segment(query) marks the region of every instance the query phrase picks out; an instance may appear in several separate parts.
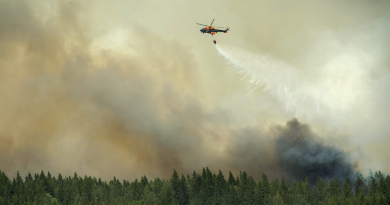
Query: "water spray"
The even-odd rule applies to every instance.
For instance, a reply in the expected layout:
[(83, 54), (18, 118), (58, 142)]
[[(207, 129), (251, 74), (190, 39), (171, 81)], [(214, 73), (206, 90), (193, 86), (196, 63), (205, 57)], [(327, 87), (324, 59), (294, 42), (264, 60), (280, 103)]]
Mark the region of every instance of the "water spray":
[(355, 89), (362, 85), (362, 74), (354, 72), (348, 74), (349, 76), (345, 77), (344, 73), (348, 73), (346, 69), (351, 69), (348, 67), (344, 67), (344, 62), (351, 59), (342, 59), (338, 56), (326, 65), (316, 68), (312, 72), (319, 72), (310, 76), (305, 72), (293, 66), (278, 60), (268, 55), (255, 54), (235, 48), (226, 46), (216, 45), (217, 53), (233, 68), (231, 69), (243, 76), (242, 79), (247, 81), (251, 92), (261, 87), (268, 92), (284, 106), (289, 111), (295, 112), (295, 116), (305, 116), (310, 118), (313, 113), (330, 115), (339, 114), (349, 109), (361, 92)]

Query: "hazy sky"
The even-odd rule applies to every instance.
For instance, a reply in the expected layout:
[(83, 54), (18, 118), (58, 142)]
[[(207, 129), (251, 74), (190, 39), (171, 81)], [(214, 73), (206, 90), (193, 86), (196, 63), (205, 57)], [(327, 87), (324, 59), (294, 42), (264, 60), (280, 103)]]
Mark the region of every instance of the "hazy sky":
[[(367, 173), (369, 169), (390, 173), (390, 125), (390, 37), (390, 2), (386, 0), (364, 0), (324, 1), (302, 0), (283, 1), (279, 0), (245, 1), (235, 0), (200, 0), (194, 1), (174, 0), (54, 1), (0, 0), (0, 169), (13, 177), (18, 169), (22, 174), (49, 171), (53, 174), (73, 175), (74, 172), (109, 179), (114, 176), (131, 180), (144, 174), (149, 178), (170, 176), (174, 168), (181, 173), (190, 174), (207, 166), (215, 173), (220, 169), (227, 175), (230, 169), (235, 175), (241, 169), (256, 177), (266, 172), (272, 179), (288, 172), (278, 153), (278, 143), (293, 131), (305, 135), (304, 139), (311, 139), (330, 150), (334, 148), (342, 156), (346, 155), (353, 167)], [(200, 33), (201, 26), (195, 23), (208, 24), (215, 18), (214, 26), (228, 26), (232, 29), (227, 34), (219, 33), (213, 37), (222, 48), (230, 48), (229, 54), (233, 60), (240, 54), (268, 56), (284, 66), (267, 77), (262, 74), (273, 68), (264, 67), (262, 73), (253, 65), (252, 73), (275, 86), (265, 90), (263, 85), (251, 93), (250, 84), (229, 63), (219, 56), (210, 35)], [(299, 75), (287, 90), (278, 96), (277, 83), (283, 81), (290, 71)], [(321, 104), (322, 112), (310, 107), (306, 103)], [(304, 102), (291, 105), (291, 100), (297, 96)], [(244, 67), (251, 65), (252, 57)], [(289, 120), (296, 117), (299, 122)]]

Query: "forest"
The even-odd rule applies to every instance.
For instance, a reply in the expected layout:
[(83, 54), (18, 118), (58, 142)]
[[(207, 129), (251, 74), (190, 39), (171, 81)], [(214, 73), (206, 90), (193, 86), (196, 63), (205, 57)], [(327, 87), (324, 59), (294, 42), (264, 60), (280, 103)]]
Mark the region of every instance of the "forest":
[(354, 179), (347, 178), (343, 181), (332, 179), (326, 182), (319, 176), (316, 182), (309, 182), (308, 178), (300, 181), (293, 181), (287, 185), (285, 178), (269, 180), (264, 173), (258, 182), (244, 171), (239, 173), (235, 178), (230, 171), (226, 179), (220, 170), (217, 174), (213, 173), (207, 168), (203, 168), (202, 173), (193, 172), (192, 176), (180, 176), (174, 169), (172, 176), (168, 180), (157, 178), (150, 180), (145, 176), (131, 182), (127, 180), (121, 181), (115, 177), (108, 182), (89, 176), (79, 177), (76, 172), (73, 176), (64, 177), (60, 174), (56, 177), (43, 171), (39, 174), (29, 174), (23, 178), (18, 171), (15, 178), (11, 179), (0, 169), (0, 205), (41, 205), (51, 204), (56, 205), (60, 204), (67, 205), (93, 205), (97, 204), (104, 205), (112, 204), (119, 205), (155, 205), (201, 205), (205, 204), (216, 205), (261, 205), (265, 204), (275, 205), (290, 204), (294, 205), (323, 204), (350, 204), (359, 205), (368, 204), (379, 205), (390, 204), (390, 175), (386, 176), (379, 171), (374, 174), (370, 171), (370, 176), (365, 178), (359, 171), (355, 173)]

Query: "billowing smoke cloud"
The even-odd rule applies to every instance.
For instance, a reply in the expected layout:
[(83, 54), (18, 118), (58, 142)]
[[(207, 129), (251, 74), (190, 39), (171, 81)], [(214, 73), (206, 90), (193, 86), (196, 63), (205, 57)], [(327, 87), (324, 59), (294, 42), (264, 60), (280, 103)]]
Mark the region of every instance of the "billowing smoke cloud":
[[(229, 75), (218, 71), (225, 69), (209, 58), (198, 61), (199, 52), (178, 40), (170, 40), (171, 33), (166, 36), (156, 35), (155, 31), (132, 23), (123, 27), (106, 26), (106, 12), (95, 13), (105, 1), (97, 1), (96, 5), (86, 5), (78, 1), (9, 1), (0, 1), (0, 169), (12, 177), (18, 169), (22, 175), (31, 172), (49, 171), (54, 174), (72, 175), (75, 171), (80, 175), (99, 176), (106, 180), (114, 176), (131, 180), (145, 174), (149, 178), (170, 176), (174, 168), (180, 173), (188, 174), (207, 166), (213, 171), (220, 169), (226, 174), (229, 170), (236, 174), (241, 170), (245, 170), (257, 179), (264, 173), (273, 178), (286, 174), (291, 179), (298, 179), (301, 175), (288, 172), (288, 167), (278, 153), (278, 140), (289, 129), (275, 125), (291, 118), (277, 106), (270, 110), (266, 107), (261, 109), (258, 102), (251, 104), (234, 81), (225, 80)], [(298, 101), (291, 101), (292, 107), (305, 102), (303, 96), (297, 96)], [(308, 142), (318, 143), (309, 133), (305, 138)], [(283, 113), (276, 119), (268, 113)], [(93, 15), (99, 16), (101, 21), (96, 22), (92, 19)], [(324, 177), (338, 176), (338, 173), (324, 174)], [(206, 63), (213, 69), (203, 68)], [(284, 74), (276, 68), (277, 74)], [(154, 23), (159, 18), (152, 17)], [(149, 8), (145, 5), (140, 10)], [(161, 22), (160, 27), (167, 27)], [(180, 34), (184, 39), (188, 36)], [(295, 75), (300, 79), (300, 74)]]
[[(202, 123), (207, 123), (208, 119), (198, 102), (186, 93), (192, 93), (193, 83), (192, 76), (196, 75), (192, 53), (184, 47), (164, 41), (143, 28), (135, 27), (121, 45), (115, 45), (115, 40), (124, 35), (124, 31), (113, 32), (114, 38), (102, 31), (97, 36), (82, 18), (81, 9), (89, 8), (73, 1), (58, 1), (52, 5), (45, 2), (40, 6), (30, 6), (28, 1), (18, 1), (8, 2), (0, 1), (0, 53), (5, 54), (0, 56), (0, 89), (1, 93), (0, 102), (0, 169), (12, 177), (18, 169), (22, 174), (43, 170), (69, 175), (76, 171), (81, 175), (85, 174), (97, 176), (108, 179), (114, 176), (131, 179), (145, 174), (151, 177), (168, 177), (174, 168), (181, 172), (188, 171), (186, 165), (192, 163), (190, 158), (202, 150), (200, 132), (207, 133), (208, 129), (202, 129)], [(48, 6), (52, 13), (39, 10)], [(195, 163), (199, 169), (202, 163)], [(50, 16), (40, 16), (41, 12)]]
[(336, 178), (340, 181), (344, 181), (347, 176), (353, 181), (353, 176), (356, 165), (350, 154), (333, 145), (325, 143), (322, 138), (312, 131), (309, 125), (300, 122), (295, 118), (288, 121), (286, 125), (271, 125), (267, 131), (260, 131), (253, 128), (247, 128), (235, 133), (235, 140), (228, 150), (230, 161), (228, 162), (232, 167), (236, 167), (243, 170), (246, 170), (258, 179), (262, 173), (266, 173), (271, 178), (280, 178), (283, 174), (288, 182), (304, 180), (307, 176), (312, 185), (316, 183), (318, 176), (327, 181)]
[(302, 124), (296, 119), (291, 119), (284, 128), (280, 126), (275, 128), (276, 136), (276, 151), (277, 155), (281, 161), (280, 162), (287, 174), (287, 178), (291, 180), (301, 180), (307, 176), (311, 184), (314, 184), (319, 176), (326, 181), (336, 178), (342, 182), (348, 177), (353, 180), (354, 169), (350, 155), (335, 147), (326, 145), (320, 142), (319, 138), (313, 133), (307, 124)]

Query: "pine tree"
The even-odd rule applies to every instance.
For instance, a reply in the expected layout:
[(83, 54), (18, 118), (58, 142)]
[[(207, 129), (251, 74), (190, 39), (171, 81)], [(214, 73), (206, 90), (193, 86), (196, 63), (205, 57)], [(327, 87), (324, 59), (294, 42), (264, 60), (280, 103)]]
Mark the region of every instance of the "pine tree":
[(147, 177), (144, 175), (145, 176), (141, 177), (140, 186), (141, 184), (141, 188), (143, 191), (145, 187), (149, 187), (149, 183)]
[[(132, 201), (137, 200), (139, 200), (139, 192), (138, 188), (139, 190), (138, 180), (136, 179), (133, 185), (135, 189), (132, 189), (131, 198)], [(104, 201), (108, 203), (110, 202), (110, 191), (111, 191), (109, 186), (105, 181), (103, 185), (104, 187)]]
[(255, 199), (256, 197), (255, 203), (256, 205), (260, 205), (264, 204), (263, 188), (262, 187), (263, 183), (262, 183), (261, 179), (260, 179), (257, 184), (257, 192), (255, 192), (256, 196)]
[(41, 170), (41, 174), (39, 176), (39, 180), (43, 181), (46, 177), (44, 172), (45, 171)]
[(206, 166), (206, 179), (203, 184), (202, 189), (204, 192), (206, 196), (205, 200), (206, 200), (205, 204), (209, 204), (213, 203), (214, 199), (213, 197), (214, 195), (214, 179), (211, 171)]
[(64, 190), (64, 186), (62, 182), (62, 179), (61, 182), (59, 182), (57, 191), (55, 196), (59, 201), (61, 204), (64, 200), (64, 196), (65, 194)]
[(272, 196), (273, 197), (275, 196), (277, 191), (278, 191), (279, 187), (279, 182), (276, 178), (275, 180), (273, 180), (270, 186), (270, 193)]
[(138, 179), (135, 179), (135, 181), (131, 183), (130, 188), (131, 186), (131, 198), (134, 202), (135, 199), (137, 201), (141, 199), (141, 194), (143, 190), (142, 191), (141, 186), (139, 182), (138, 183)]
[(165, 194), (162, 200), (162, 203), (160, 204), (165, 205), (171, 205), (171, 204), (173, 201), (172, 191), (170, 187), (166, 187), (168, 188), (166, 189)]
[(229, 171), (229, 175), (228, 184), (229, 186), (233, 186), (236, 185), (236, 181), (234, 177), (231, 172), (232, 171)]
[(267, 203), (265, 204), (270, 205), (274, 205), (274, 199), (273, 201), (274, 197), (273, 198), (271, 194), (268, 195)]
[(185, 175), (182, 175), (179, 186), (180, 190), (180, 199), (178, 204), (183, 205), (188, 205), (190, 203), (189, 198), (186, 182), (186, 180), (184, 176)]
[(177, 173), (174, 168), (174, 170), (172, 176), (172, 180), (173, 196), (174, 202), (177, 203), (180, 201), (180, 195), (183, 194), (179, 192), (181, 191), (180, 189), (180, 180)]
[(345, 198), (349, 198), (353, 196), (352, 187), (352, 185), (348, 177), (347, 177), (343, 185), (343, 194)]
[(18, 196), (20, 202), (23, 203), (26, 199), (27, 197), (26, 196), (24, 184), (23, 180), (18, 171), (17, 170), (16, 184), (15, 188), (18, 190), (16, 192)]
[(294, 201), (293, 205), (294, 204), (295, 205), (295, 204), (299, 205), (297, 204), (302, 205), (307, 205), (308, 203), (305, 198), (305, 196), (299, 193), (298, 193), (295, 198)]
[(312, 203), (311, 190), (309, 181), (308, 177), (305, 178), (304, 189), (304, 195), (305, 199), (308, 203)]
[(50, 173), (49, 170), (46, 178), (48, 184), (47, 193), (48, 193), (52, 196), (54, 196), (54, 189), (53, 178)]
[(241, 205), (242, 204), (246, 204), (245, 199), (245, 193), (248, 188), (248, 182), (247, 175), (245, 171), (243, 172), (240, 171), (240, 183), (238, 189), (239, 187), (238, 192), (238, 197)]
[(286, 183), (284, 176), (282, 176), (281, 183), (278, 191), (284, 202), (287, 203), (288, 199), (288, 195), (287, 197), (288, 191), (288, 185)]
[(296, 195), (297, 195), (298, 191), (298, 184), (294, 181), (296, 180), (292, 181), (291, 185), (290, 183), (289, 192), (288, 190), (290, 198), (292, 198), (292, 200), (294, 200)]
[[(82, 188), (82, 197), (87, 201), (91, 201), (92, 199), (92, 195), (93, 187), (94, 183), (91, 177), (89, 177), (85, 176), (85, 179)], [(118, 187), (115, 187), (115, 196), (118, 197), (120, 191)]]
[(145, 204), (157, 204), (159, 202), (158, 198), (154, 192), (152, 191), (147, 187), (144, 190), (143, 197), (142, 201), (145, 202), (147, 203)]
[(385, 180), (383, 176), (379, 170), (380, 179), (379, 184), (379, 191), (380, 189), (379, 193), (384, 196), (383, 201), (384, 199), (384, 203), (390, 204), (390, 196), (389, 189)]
[(30, 172), (29, 172), (27, 177), (26, 178), (26, 182), (29, 181), (33, 181), (33, 178)]
[(372, 197), (376, 195), (377, 191), (377, 186), (375, 178), (371, 177), (371, 179), (369, 191), (369, 195)]
[(337, 179), (335, 181), (331, 180), (330, 183), (330, 190), (331, 196), (339, 196), (341, 193), (341, 188), (340, 184)]
[(207, 180), (207, 176), (205, 168), (203, 166), (202, 173), (202, 181), (205, 180)]
[(386, 200), (384, 195), (380, 194), (377, 195), (379, 195), (378, 204), (383, 205), (381, 204), (385, 205), (389, 203), (386, 203)]
[(194, 197), (194, 199), (198, 197), (199, 193), (201, 192), (201, 188), (203, 183), (202, 181), (202, 177), (200, 175), (196, 175), (198, 176), (195, 176), (195, 178), (193, 178), (191, 186), (191, 195), (193, 199)]
[(229, 193), (229, 203), (227, 204), (232, 205), (237, 205), (241, 204), (239, 202), (237, 193), (235, 188), (233, 187), (235, 186), (230, 186), (229, 189), (230, 190)]
[(297, 190), (296, 194), (301, 194), (302, 196), (306, 195), (304, 193), (304, 184), (301, 180), (297, 185)]
[(371, 195), (370, 193), (370, 195), (371, 200), (370, 204), (375, 205), (377, 204), (377, 194), (376, 193), (374, 194)]
[(355, 184), (355, 195), (358, 196), (360, 195), (360, 192), (363, 192), (363, 188), (364, 184), (363, 180), (359, 177), (361, 176), (358, 176), (356, 181)]
[(273, 205), (285, 205), (285, 203), (284, 203), (282, 198), (279, 193), (278, 191), (275, 196), (274, 198), (273, 196)]
[[(215, 196), (215, 200), (216, 204), (221, 204), (225, 202), (227, 202), (227, 197), (226, 199), (227, 193), (227, 183), (225, 179), (223, 174), (222, 173), (220, 169), (219, 172), (219, 173), (216, 178), (215, 191), (214, 189)], [(234, 181), (234, 178), (233, 179)]]
[(319, 204), (320, 200), (318, 199), (320, 199), (320, 195), (319, 188), (316, 186), (314, 186), (312, 190), (312, 204)]
[(320, 201), (324, 201), (327, 195), (327, 185), (322, 178), (318, 176), (316, 184), (316, 186), (318, 189), (318, 195), (316, 197), (318, 198), (315, 200)]
[(263, 197), (262, 188), (262, 183), (260, 179), (259, 181), (256, 185), (255, 183), (256, 187), (255, 190), (255, 195), (254, 200), (255, 200), (254, 204), (257, 205), (262, 205), (264, 201)]
[(253, 176), (249, 176), (247, 179), (246, 186), (244, 194), (244, 201), (246, 202), (242, 204), (247, 204), (249, 205), (254, 204), (255, 200), (254, 196), (255, 196), (256, 183), (252, 177)]
[(152, 189), (155, 194), (158, 195), (160, 192), (163, 185), (163, 183), (160, 179), (160, 178), (157, 177), (157, 179), (156, 177), (153, 183)]
[(360, 192), (358, 197), (359, 197), (358, 201), (359, 199), (359, 204), (362, 205), (364, 204), (365, 200), (365, 196), (363, 192)]
[(267, 176), (264, 173), (262, 176), (262, 189), (264, 201), (264, 204), (268, 203), (268, 199), (270, 194), (270, 187)]

